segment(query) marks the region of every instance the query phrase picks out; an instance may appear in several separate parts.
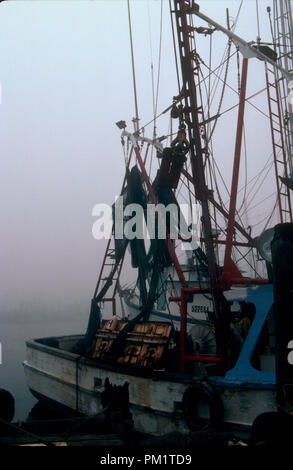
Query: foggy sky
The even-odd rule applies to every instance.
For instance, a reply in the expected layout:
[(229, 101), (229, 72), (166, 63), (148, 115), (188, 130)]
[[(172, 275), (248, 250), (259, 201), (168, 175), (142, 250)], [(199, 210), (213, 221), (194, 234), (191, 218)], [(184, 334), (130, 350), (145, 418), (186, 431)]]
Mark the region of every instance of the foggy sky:
[[(120, 132), (114, 123), (121, 119), (127, 120), (130, 131), (134, 111), (126, 0), (98, 1), (9, 1), (0, 4), (0, 79), (2, 86), (2, 103), (0, 107), (0, 149), (1, 161), (0, 184), (1, 239), (0, 250), (0, 316), (14, 315), (25, 316), (38, 310), (40, 314), (69, 315), (73, 308), (86, 316), (101, 263), (105, 242), (94, 240), (91, 231), (94, 220), (91, 214), (93, 206), (98, 203), (112, 203), (120, 190), (124, 173), (124, 162), (120, 142)], [(160, 4), (159, 0), (136, 0), (131, 2), (140, 118), (142, 123), (152, 119), (149, 22), (148, 17), (149, 11), (153, 19), (151, 26), (154, 66), (157, 74)], [(167, 0), (165, 0), (159, 110), (163, 110), (171, 104), (173, 96), (177, 93)], [(254, 0), (244, 0), (243, 15), (235, 32), (248, 40), (256, 40), (257, 31)], [(235, 17), (240, 1), (216, 0), (200, 2), (202, 11), (226, 25), (226, 7), (230, 7), (230, 14)], [(260, 29), (267, 31), (268, 24), (265, 8), (271, 1), (259, 1), (263, 16)], [(231, 152), (232, 156), (234, 141), (231, 122)], [(227, 153), (227, 139), (222, 143), (223, 153)], [(254, 146), (260, 138), (254, 134)], [(252, 81), (259, 81), (257, 73)]]

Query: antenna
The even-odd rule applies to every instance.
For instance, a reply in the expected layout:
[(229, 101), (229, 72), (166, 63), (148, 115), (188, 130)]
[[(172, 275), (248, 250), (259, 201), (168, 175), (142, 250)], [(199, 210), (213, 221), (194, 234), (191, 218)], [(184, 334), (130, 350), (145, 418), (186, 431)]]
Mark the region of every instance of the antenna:
[(136, 132), (138, 132), (139, 128), (138, 124), (139, 120), (138, 108), (137, 95), (136, 82), (135, 69), (134, 56), (133, 43), (132, 32), (131, 19), (130, 8), (130, 4), (129, 0), (127, 0), (128, 10), (129, 31), (130, 40), (131, 52), (132, 69), (133, 81), (134, 92), (135, 110), (135, 118), (133, 118), (134, 130)]

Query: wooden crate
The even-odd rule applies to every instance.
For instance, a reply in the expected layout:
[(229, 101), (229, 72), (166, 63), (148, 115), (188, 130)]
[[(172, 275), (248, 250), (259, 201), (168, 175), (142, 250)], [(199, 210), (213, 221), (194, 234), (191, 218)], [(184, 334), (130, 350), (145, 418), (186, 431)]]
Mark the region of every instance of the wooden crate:
[[(115, 360), (119, 364), (131, 365), (141, 367), (152, 367), (159, 362), (168, 346), (173, 328), (170, 324), (163, 322), (144, 322), (135, 324), (133, 331), (128, 333), (125, 345), (122, 354)], [(114, 330), (110, 329), (109, 322), (104, 322), (101, 328), (96, 335), (96, 343), (93, 357), (100, 359), (106, 359), (106, 354), (109, 350), (113, 342), (126, 324), (126, 322), (118, 321)]]

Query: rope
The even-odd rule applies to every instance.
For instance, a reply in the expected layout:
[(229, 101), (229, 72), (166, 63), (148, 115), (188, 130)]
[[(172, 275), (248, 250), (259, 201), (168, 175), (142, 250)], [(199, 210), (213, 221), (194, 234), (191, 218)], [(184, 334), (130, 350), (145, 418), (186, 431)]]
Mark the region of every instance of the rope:
[(278, 197), (276, 197), (275, 204), (271, 213), (271, 214), (268, 219), (266, 225), (265, 225), (263, 230), (267, 230), (266, 229), (268, 226), (273, 216), (278, 204)]
[[(247, 253), (243, 254), (237, 246), (235, 246), (235, 251), (236, 251), (242, 256), (235, 262), (238, 263), (243, 259), (244, 259), (247, 264), (252, 270), (253, 273), (255, 273), (256, 277), (260, 277), (259, 278), (263, 277), (258, 271), (256, 267), (256, 262), (257, 262), (256, 257), (255, 258), (252, 247)], [(252, 261), (255, 265), (255, 266), (252, 265), (247, 258), (250, 255), (252, 255)]]
[[(245, 101), (262, 114), (266, 117), (269, 118), (269, 115), (264, 112), (259, 108), (248, 100), (252, 99), (250, 98), (255, 96), (262, 91), (256, 93), (250, 97), (245, 99)], [(210, 73), (214, 74), (217, 78), (223, 82), (223, 79), (217, 74), (215, 72), (216, 68), (215, 70), (209, 70), (209, 66), (205, 63), (203, 59), (199, 57), (199, 59), (204, 66), (210, 71)], [(238, 91), (230, 85), (227, 82), (226, 86), (232, 90), (235, 94), (239, 95)], [(238, 107), (238, 102), (237, 104), (230, 108), (228, 110), (221, 113), (221, 116), (226, 112), (236, 107)], [(266, 89), (265, 87), (264, 90)]]
[[(226, 68), (225, 72), (224, 79), (222, 79), (223, 85), (221, 96), (219, 101), (218, 110), (216, 114), (220, 114), (220, 109), (221, 109), (224, 96), (225, 89), (227, 84), (227, 79), (230, 59), (232, 58), (234, 54), (231, 55), (231, 48), (232, 42), (230, 38), (223, 54), (220, 65), (213, 71), (215, 71), (219, 68), (221, 68), (219, 75), (221, 75), (225, 63), (226, 61)], [(227, 8), (227, 23), (228, 29), (235, 30), (243, 3), (243, 0), (242, 0), (239, 7), (235, 20), (233, 23), (232, 28), (230, 28), (229, 16), (228, 14), (229, 10)], [(213, 95), (211, 101), (212, 104), (219, 82), (215, 81), (210, 92)], [(209, 141), (210, 140), (214, 132), (218, 119), (217, 118), (210, 133)], [(227, 54), (227, 59), (224, 60), (224, 58)], [(210, 81), (211, 73), (208, 76)], [(211, 71), (211, 66), (210, 69)], [(200, 85), (201, 81), (199, 84)]]
[[(238, 210), (239, 214), (240, 213), (242, 208), (245, 204), (246, 200), (247, 188), (248, 167), (247, 162), (248, 161), (247, 154), (247, 147), (246, 136), (246, 132), (245, 123), (243, 126), (243, 133), (244, 151), (245, 169), (245, 176), (244, 193), (242, 202)], [(239, 190), (238, 193), (239, 195)]]
[[(274, 193), (272, 193), (260, 201), (250, 208), (250, 210), (251, 210), (257, 207), (267, 200), (268, 199), (274, 196), (275, 195), (275, 191)], [(266, 216), (262, 221), (258, 222), (258, 224), (254, 225), (254, 227), (263, 221), (266, 220)]]
[[(250, 104), (252, 106), (259, 112), (269, 119), (269, 115), (267, 114), (252, 103), (249, 100), (260, 94), (264, 92), (267, 88), (266, 87), (256, 92), (248, 97), (246, 100), (246, 102)], [(220, 117), (234, 109), (238, 107), (239, 105), (238, 103), (223, 111), (222, 112), (219, 117)], [(236, 90), (232, 90), (235, 92), (236, 92)]]
[(267, 176), (269, 173), (273, 164), (272, 162), (268, 169), (264, 176), (263, 175), (262, 181), (261, 181), (253, 195), (251, 193), (252, 190), (255, 186), (259, 179), (261, 175), (261, 172), (259, 175), (251, 190), (250, 191), (250, 196), (249, 203), (247, 200), (247, 208), (249, 207), (250, 211), (252, 209), (248, 206), (253, 202), (251, 201), (254, 201), (257, 194), (259, 192), (267, 177)]
[(8, 426), (9, 427), (18, 431), (21, 433), (25, 434), (28, 436), (32, 437), (45, 445), (49, 447), (55, 447), (55, 445), (53, 443), (42, 438), (24, 429), (19, 427), (12, 423), (9, 423), (1, 419), (0, 418), (0, 423)]
[[(216, 114), (220, 115), (220, 112), (222, 107), (224, 96), (227, 80), (228, 71), (229, 67), (230, 58), (231, 58), (230, 52), (231, 52), (232, 41), (230, 40), (229, 39), (228, 46), (226, 64), (226, 68), (225, 72), (223, 85), (221, 95), (218, 106), (218, 109)], [(213, 134), (217, 124), (218, 118), (217, 118), (214, 123), (212, 128), (210, 132), (209, 139), (210, 140)]]
[[(240, 258), (236, 260), (236, 263), (238, 263), (243, 259), (252, 270), (255, 274), (257, 278), (258, 277), (260, 278), (261, 276), (257, 271), (255, 267), (255, 266), (252, 265), (247, 258), (249, 254), (254, 253), (252, 252), (252, 248), (246, 253), (244, 254), (240, 251), (238, 247), (235, 247), (236, 251), (242, 256)], [(254, 258), (253, 261), (254, 263)]]

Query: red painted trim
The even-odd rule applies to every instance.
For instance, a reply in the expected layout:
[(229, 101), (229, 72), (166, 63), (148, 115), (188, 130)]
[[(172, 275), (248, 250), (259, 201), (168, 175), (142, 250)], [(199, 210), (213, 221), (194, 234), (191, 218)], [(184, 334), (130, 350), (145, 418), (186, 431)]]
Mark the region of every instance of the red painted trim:
[[(248, 64), (248, 58), (243, 58), (242, 68), (241, 85), (239, 105), (236, 137), (234, 158), (233, 175), (232, 180), (230, 201), (228, 222), (225, 254), (224, 263), (224, 269), (222, 278), (228, 283), (231, 278), (231, 262), (232, 246), (235, 224), (236, 207), (238, 187), (240, 164), (241, 152), (241, 148), (243, 132), (244, 115), (246, 91)], [(235, 273), (235, 264), (232, 269)], [(239, 277), (241, 277), (241, 273), (239, 271)]]
[(185, 357), (184, 355), (184, 360), (188, 360), (201, 362), (214, 363), (222, 363), (222, 359), (220, 357), (216, 356), (217, 357), (209, 356), (200, 356), (186, 355)]
[(183, 375), (184, 371), (184, 360), (185, 351), (186, 329), (186, 324), (187, 300), (186, 293), (185, 295), (183, 289), (181, 289), (181, 299), (180, 315), (181, 319), (180, 326), (180, 371)]

